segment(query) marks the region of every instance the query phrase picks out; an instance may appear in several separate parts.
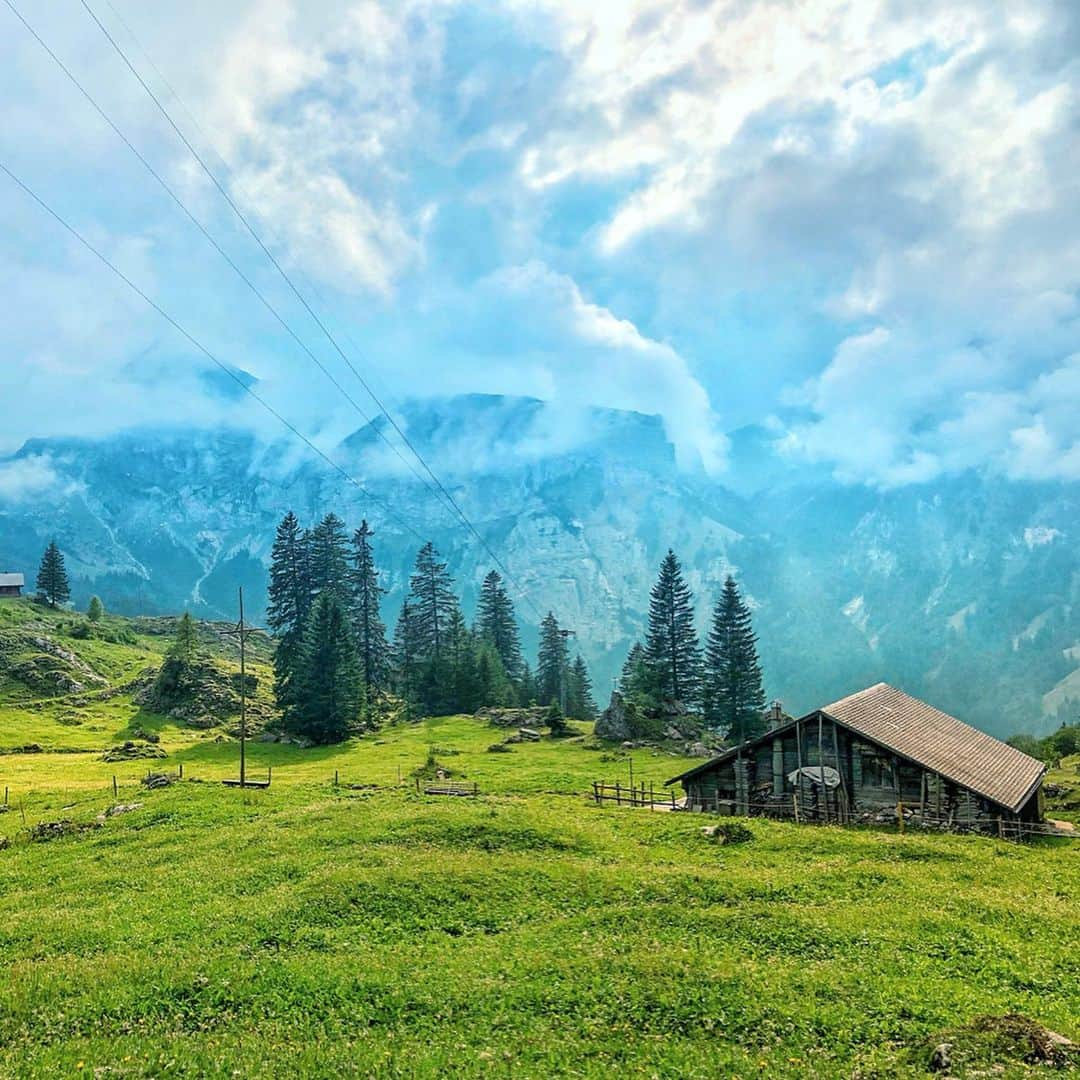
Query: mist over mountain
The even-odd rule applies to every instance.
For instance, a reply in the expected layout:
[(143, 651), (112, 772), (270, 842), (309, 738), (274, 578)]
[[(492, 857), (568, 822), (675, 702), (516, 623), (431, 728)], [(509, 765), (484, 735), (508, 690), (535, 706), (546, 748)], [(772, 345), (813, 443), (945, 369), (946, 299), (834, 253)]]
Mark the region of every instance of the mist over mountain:
[[(825, 470), (786, 460), (765, 428), (745, 428), (730, 434), (730, 468), (721, 478), (681, 471), (660, 419), (628, 411), (592, 409), (558, 413), (532, 398), (473, 395), (404, 404), (398, 420), (527, 595), (515, 599), (528, 650), (535, 648), (537, 617), (552, 608), (593, 669), (599, 697), (604, 698), (631, 642), (643, 632), (650, 585), (669, 545), (680, 555), (695, 595), (701, 627), (728, 571), (736, 574), (754, 608), (768, 692), (798, 712), (883, 678), (997, 734), (1051, 729), (1080, 696), (1080, 638), (1074, 614), (1080, 580), (1073, 542), (1080, 526), (1077, 484), (1017, 482), (973, 473), (890, 490), (839, 484)], [(77, 605), (96, 592), (118, 613), (191, 611), (216, 618), (234, 617), (236, 588), (242, 584), (257, 619), (265, 603), (266, 567), (275, 524), (291, 508), (308, 524), (333, 508), (354, 527), (363, 516), (374, 524), (389, 621), (397, 614), (417, 546), (430, 537), (447, 558), (470, 614), (491, 558), (368, 425), (342, 440), (330, 455), (377, 497), (373, 499), (309, 452), (237, 431), (134, 430), (101, 439), (37, 438), (0, 463), (0, 569), (22, 569), (31, 580), (43, 547), (54, 536), (66, 555)]]

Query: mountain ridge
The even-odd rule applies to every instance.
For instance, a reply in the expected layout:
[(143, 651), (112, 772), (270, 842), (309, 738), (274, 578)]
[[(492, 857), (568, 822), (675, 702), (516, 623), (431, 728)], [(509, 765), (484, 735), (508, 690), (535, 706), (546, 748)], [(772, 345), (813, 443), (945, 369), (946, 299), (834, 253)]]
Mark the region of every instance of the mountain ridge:
[[(841, 485), (820, 468), (788, 465), (765, 428), (736, 434), (733, 441), (734, 478), (680, 473), (658, 417), (592, 408), (564, 421), (538, 399), (473, 395), (403, 403), (397, 420), (541, 612), (551, 607), (576, 636), (604, 698), (631, 641), (641, 634), (655, 568), (669, 545), (681, 556), (697, 602), (700, 628), (726, 573), (736, 572), (755, 611), (769, 691), (794, 710), (807, 709), (884, 678), (998, 735), (1021, 729), (1041, 733), (1072, 712), (1080, 687), (1080, 638), (1074, 615), (1080, 576), (1070, 541), (1080, 527), (1078, 485), (1019, 482), (971, 473), (891, 491)], [(333, 508), (354, 526), (363, 515), (373, 522), (392, 623), (419, 540), (318, 459), (243, 431), (154, 431), (143, 428), (100, 439), (33, 439), (0, 463), (44, 461), (56, 478), (48, 487), (0, 502), (0, 561), (32, 574), (44, 543), (55, 536), (67, 553), (77, 603), (97, 590), (118, 613), (192, 611), (211, 617), (232, 617), (236, 586), (243, 584), (258, 617), (274, 525), (288, 508), (309, 523)], [(368, 426), (340, 441), (330, 454), (444, 552), (470, 613), (489, 559), (463, 528), (391, 454)], [(519, 596), (517, 605), (528, 649), (535, 645), (536, 612)]]

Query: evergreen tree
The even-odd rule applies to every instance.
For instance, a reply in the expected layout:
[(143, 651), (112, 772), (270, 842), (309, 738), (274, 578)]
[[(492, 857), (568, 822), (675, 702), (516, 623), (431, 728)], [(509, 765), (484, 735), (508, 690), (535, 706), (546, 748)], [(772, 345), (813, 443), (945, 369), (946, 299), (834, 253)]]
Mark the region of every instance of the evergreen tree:
[(353, 620), (356, 641), (366, 687), (368, 691), (385, 685), (389, 657), (385, 626), (380, 617), (380, 598), (386, 591), (379, 584), (371, 543), (372, 531), (365, 519), (353, 536), (352, 569)]
[(87, 618), (90, 622), (95, 624), (100, 623), (104, 615), (104, 606), (101, 600), (98, 596), (94, 595), (90, 599), (87, 610)]
[(198, 659), (201, 652), (198, 641), (197, 627), (189, 612), (185, 612), (178, 622), (172, 643), (166, 658), (188, 668)]
[(538, 700), (538, 690), (536, 680), (528, 663), (523, 661), (521, 676), (516, 685), (518, 704), (527, 708)]
[(416, 640), (419, 652), (425, 661), (440, 661), (443, 656), (449, 622), (458, 605), (446, 563), (441, 561), (433, 544), (429, 541), (422, 547), (417, 556), (414, 571), (410, 579), (410, 602), (416, 626)]
[(552, 703), (549, 708), (547, 713), (546, 720), (552, 737), (560, 737), (567, 734), (568, 726), (565, 718), (558, 703)]
[(705, 723), (712, 729), (724, 732), (728, 738), (740, 743), (766, 730), (764, 711), (766, 702), (750, 612), (743, 600), (734, 579), (729, 575), (715, 609), (706, 648), (705, 700)]
[(592, 684), (585, 661), (579, 653), (570, 667), (568, 675), (567, 711), (570, 717), (582, 720), (596, 720), (597, 709), (592, 690)]
[(506, 674), (513, 680), (520, 679), (523, 663), (518, 626), (512, 601), (497, 571), (491, 570), (483, 581), (477, 607), (476, 629), (479, 636), (490, 642), (499, 656)]
[(656, 695), (653, 674), (648, 661), (645, 650), (641, 642), (635, 642), (629, 652), (620, 674), (618, 689), (625, 699), (647, 707), (654, 706)]
[(274, 657), (275, 697), (279, 709), (286, 711), (293, 699), (293, 690), (298, 675), (311, 596), (307, 540), (295, 515), (290, 510), (278, 526), (272, 551), (268, 595), (267, 624), (277, 641)]
[(67, 603), (70, 598), (70, 587), (63, 556), (55, 541), (51, 541), (43, 554), (36, 582), (38, 598), (54, 608)]
[(395, 628), (391, 656), (393, 667), (393, 684), (398, 695), (405, 701), (407, 710), (411, 711), (417, 700), (419, 684), (418, 673), (419, 658), (416, 620), (412, 605), (406, 600), (402, 605)]
[(701, 655), (695, 628), (691, 593), (683, 578), (680, 562), (670, 548), (662, 563), (657, 582), (651, 591), (648, 627), (645, 646), (645, 652), (659, 695), (671, 699), (691, 708), (698, 703), (701, 689)]
[(542, 705), (558, 704), (561, 700), (568, 663), (568, 652), (566, 640), (553, 613), (549, 612), (541, 622), (536, 681), (537, 681), (537, 701)]
[(433, 711), (473, 713), (483, 704), (481, 700), (476, 641), (459, 609), (455, 608), (451, 615), (447, 629), (446, 665), (446, 686), (436, 688)]
[[(518, 702), (523, 682), (519, 682), (516, 686), (506, 673), (500, 656), (491, 643), (486, 640), (478, 640), (476, 654), (479, 706), (512, 706)], [(522, 698), (523, 703), (528, 704), (529, 698)], [(522, 664), (523, 670), (527, 672), (527, 665)]]
[(345, 609), (332, 591), (326, 591), (316, 598), (308, 619), (298, 673), (296, 697), (289, 710), (287, 721), (290, 730), (319, 744), (341, 741), (355, 728), (362, 715), (365, 702), (363, 680)]
[(197, 666), (202, 657), (202, 650), (199, 643), (197, 626), (190, 613), (186, 612), (177, 623), (172, 642), (155, 680), (154, 689), (157, 706), (165, 711), (198, 692)]
[(324, 592), (331, 594), (344, 609), (351, 606), (351, 583), (348, 562), (348, 549), (345, 524), (337, 515), (331, 512), (313, 529), (307, 542), (309, 567), (309, 580), (310, 596), (315, 597)]

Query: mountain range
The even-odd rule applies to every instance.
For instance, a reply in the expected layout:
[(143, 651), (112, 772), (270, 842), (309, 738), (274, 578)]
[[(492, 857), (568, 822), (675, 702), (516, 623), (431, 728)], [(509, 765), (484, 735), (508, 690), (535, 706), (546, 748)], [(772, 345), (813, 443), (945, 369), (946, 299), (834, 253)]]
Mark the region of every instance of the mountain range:
[[(1078, 485), (1019, 482), (972, 472), (927, 484), (884, 490), (839, 483), (826, 469), (790, 463), (764, 427), (732, 432), (730, 470), (718, 478), (681, 471), (659, 418), (625, 411), (586, 409), (568, 415), (532, 398), (471, 395), (405, 403), (395, 418), (511, 576), (526, 648), (534, 649), (538, 619), (551, 608), (592, 667), (598, 698), (604, 701), (631, 642), (643, 633), (649, 589), (668, 546), (681, 556), (703, 627), (726, 573), (735, 573), (753, 608), (768, 692), (798, 713), (883, 679), (993, 733), (1044, 732), (1076, 714), (1080, 697), (1080, 633), (1075, 616), (1080, 580), (1073, 541), (1080, 532)], [(360, 486), (302, 447), (235, 430), (133, 430), (100, 439), (32, 439), (0, 465), (0, 570), (23, 570), (31, 581), (43, 546), (54, 537), (66, 555), (76, 605), (95, 593), (120, 614), (191, 612), (213, 618), (235, 618), (238, 585), (257, 620), (265, 607), (266, 568), (276, 523), (289, 508), (310, 524), (332, 508), (352, 526), (371, 520), (386, 589), (385, 621), (394, 623), (417, 547), (429, 537), (447, 558), (469, 614), (492, 556), (433, 491), (385, 445), (397, 432), (368, 423), (327, 452)]]

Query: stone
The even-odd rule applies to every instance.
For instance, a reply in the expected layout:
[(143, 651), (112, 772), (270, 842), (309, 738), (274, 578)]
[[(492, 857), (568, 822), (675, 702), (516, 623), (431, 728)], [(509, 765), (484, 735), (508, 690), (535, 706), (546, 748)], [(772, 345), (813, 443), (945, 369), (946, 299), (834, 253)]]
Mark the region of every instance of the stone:
[(951, 1069), (951, 1053), (952, 1047), (950, 1043), (943, 1042), (934, 1049), (929, 1062), (929, 1070), (936, 1072), (942, 1072)]

